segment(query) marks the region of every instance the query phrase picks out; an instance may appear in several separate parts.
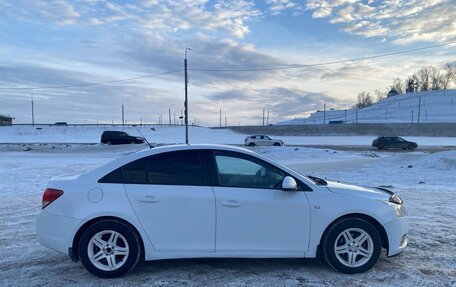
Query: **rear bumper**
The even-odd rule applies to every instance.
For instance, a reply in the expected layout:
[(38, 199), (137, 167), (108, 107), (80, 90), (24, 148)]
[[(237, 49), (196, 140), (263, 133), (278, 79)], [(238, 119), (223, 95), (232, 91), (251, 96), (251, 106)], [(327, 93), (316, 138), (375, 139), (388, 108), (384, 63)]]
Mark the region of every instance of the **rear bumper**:
[(397, 255), (402, 252), (408, 243), (408, 236), (407, 238), (408, 230), (408, 217), (398, 217), (384, 225), (385, 230), (387, 234), (388, 238), (389, 245), (388, 250), (388, 257)]
[(63, 253), (68, 254), (68, 250), (72, 245), (74, 235), (76, 232), (77, 228), (80, 224), (81, 220), (73, 218), (68, 217), (49, 214), (46, 210), (42, 210), (40, 214), (38, 215), (36, 223), (36, 229), (38, 237), (39, 242), (44, 246), (59, 252)]

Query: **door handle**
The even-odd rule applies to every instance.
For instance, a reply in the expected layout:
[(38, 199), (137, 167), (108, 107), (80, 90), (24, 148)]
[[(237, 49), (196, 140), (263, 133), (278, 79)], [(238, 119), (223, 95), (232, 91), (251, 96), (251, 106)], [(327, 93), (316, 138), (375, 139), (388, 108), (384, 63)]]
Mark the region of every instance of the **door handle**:
[(232, 207), (240, 207), (241, 205), (242, 204), (235, 200), (227, 200), (229, 201), (225, 201), (221, 203), (223, 206)]
[(139, 202), (150, 203), (154, 203), (159, 202), (159, 198), (158, 200), (155, 196), (149, 195), (147, 195), (137, 200), (141, 201)]

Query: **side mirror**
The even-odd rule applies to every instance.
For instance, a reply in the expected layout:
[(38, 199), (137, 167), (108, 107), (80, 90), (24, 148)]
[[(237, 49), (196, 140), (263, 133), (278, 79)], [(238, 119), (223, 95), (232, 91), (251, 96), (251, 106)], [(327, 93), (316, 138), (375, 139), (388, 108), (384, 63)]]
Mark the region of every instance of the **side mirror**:
[(287, 191), (296, 191), (298, 189), (296, 180), (292, 177), (288, 176), (286, 176), (283, 181), (282, 184), (282, 190)]

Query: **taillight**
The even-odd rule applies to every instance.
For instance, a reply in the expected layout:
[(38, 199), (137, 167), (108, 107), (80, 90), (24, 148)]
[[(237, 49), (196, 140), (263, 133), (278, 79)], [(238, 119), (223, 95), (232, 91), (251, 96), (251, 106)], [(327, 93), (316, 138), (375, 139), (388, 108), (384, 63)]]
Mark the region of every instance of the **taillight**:
[(49, 188), (45, 188), (47, 189), (44, 191), (42, 202), (42, 209), (43, 209), (57, 199), (63, 194), (63, 191), (61, 190)]

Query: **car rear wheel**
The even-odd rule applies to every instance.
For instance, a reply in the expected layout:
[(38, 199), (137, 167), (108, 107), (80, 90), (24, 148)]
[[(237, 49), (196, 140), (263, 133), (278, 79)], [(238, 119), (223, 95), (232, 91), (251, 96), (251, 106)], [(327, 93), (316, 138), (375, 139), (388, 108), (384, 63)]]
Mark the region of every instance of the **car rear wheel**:
[(331, 267), (340, 272), (353, 274), (367, 271), (378, 261), (381, 251), (381, 239), (378, 231), (368, 222), (364, 220), (355, 218), (345, 219), (333, 225), (327, 233), (323, 242), (323, 253), (326, 261)]
[(138, 236), (135, 230), (130, 226), (120, 221), (112, 220), (104, 220), (96, 223), (89, 227), (83, 234), (79, 243), (79, 256), (84, 267), (91, 273), (96, 276), (104, 278), (112, 278), (121, 276), (127, 273), (133, 269), (139, 261), (141, 250)]
[(256, 145), (256, 144), (252, 142), (247, 145), (251, 147), (252, 147)]
[(108, 140), (109, 141), (106, 141), (107, 146), (108, 145), (112, 145), (112, 142)]

